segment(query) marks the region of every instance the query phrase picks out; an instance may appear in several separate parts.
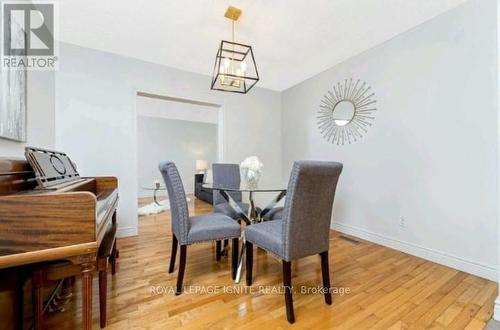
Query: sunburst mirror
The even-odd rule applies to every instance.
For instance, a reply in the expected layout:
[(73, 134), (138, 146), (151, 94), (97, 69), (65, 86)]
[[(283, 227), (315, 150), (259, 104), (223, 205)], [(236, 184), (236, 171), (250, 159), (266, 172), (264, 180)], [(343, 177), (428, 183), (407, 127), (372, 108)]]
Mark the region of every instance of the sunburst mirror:
[(335, 84), (332, 88), (322, 99), (318, 113), (318, 127), (320, 132), (327, 141), (337, 145), (342, 145), (354, 142), (362, 138), (372, 124), (375, 118), (372, 113), (376, 111), (375, 105), (376, 101), (369, 85), (359, 80), (355, 81), (351, 78)]

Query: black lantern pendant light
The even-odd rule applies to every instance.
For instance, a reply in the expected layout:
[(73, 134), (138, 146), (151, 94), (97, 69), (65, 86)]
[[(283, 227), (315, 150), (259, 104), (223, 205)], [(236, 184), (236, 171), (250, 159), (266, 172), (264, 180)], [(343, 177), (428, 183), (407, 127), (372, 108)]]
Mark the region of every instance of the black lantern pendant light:
[(234, 22), (238, 20), (242, 12), (240, 9), (229, 6), (224, 16), (232, 21), (232, 41), (222, 40), (216, 56), (211, 86), (211, 90), (215, 90), (239, 93), (246, 93), (259, 81), (259, 77), (252, 48), (251, 46), (234, 42)]

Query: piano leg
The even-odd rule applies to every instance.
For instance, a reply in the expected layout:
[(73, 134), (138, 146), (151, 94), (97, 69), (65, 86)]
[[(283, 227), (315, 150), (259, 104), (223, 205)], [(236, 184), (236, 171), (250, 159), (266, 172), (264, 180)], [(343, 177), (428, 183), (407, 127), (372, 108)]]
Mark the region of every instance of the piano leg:
[(82, 285), (82, 328), (85, 330), (92, 330), (92, 279), (93, 275), (94, 265), (90, 263), (81, 265)]
[(104, 270), (103, 271), (99, 271), (99, 295), (100, 317), (100, 327), (105, 329), (106, 325), (107, 303), (107, 272), (108, 271)]
[(32, 301), (33, 307), (34, 329), (39, 330), (44, 329), (43, 320), (43, 273), (41, 269), (37, 269), (33, 271), (32, 278), (32, 297), (33, 303)]
[(23, 330), (24, 314), (24, 286), (26, 278), (25, 279), (25, 275), (22, 271), (17, 274), (15, 285), (15, 304), (16, 330)]

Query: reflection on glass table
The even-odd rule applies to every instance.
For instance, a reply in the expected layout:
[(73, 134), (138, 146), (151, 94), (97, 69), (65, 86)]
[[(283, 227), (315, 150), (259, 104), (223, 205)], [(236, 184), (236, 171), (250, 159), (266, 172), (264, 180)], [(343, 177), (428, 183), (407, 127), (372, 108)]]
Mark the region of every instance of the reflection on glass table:
[[(264, 216), (275, 207), (278, 202), (286, 195), (286, 189), (280, 186), (274, 186), (260, 185), (257, 187), (249, 187), (244, 184), (237, 188), (214, 184), (204, 184), (203, 187), (208, 188), (218, 191), (245, 223), (247, 225), (251, 225), (259, 222), (264, 221)], [(238, 204), (231, 196), (230, 192), (245, 192), (249, 194), (250, 207), (247, 215)], [(260, 211), (255, 202), (254, 198), (257, 193), (271, 193), (273, 192), (277, 194), (265, 208)], [(241, 246), (235, 283), (239, 283), (241, 276), (245, 252), (245, 243), (244, 232), (242, 232), (241, 240)]]

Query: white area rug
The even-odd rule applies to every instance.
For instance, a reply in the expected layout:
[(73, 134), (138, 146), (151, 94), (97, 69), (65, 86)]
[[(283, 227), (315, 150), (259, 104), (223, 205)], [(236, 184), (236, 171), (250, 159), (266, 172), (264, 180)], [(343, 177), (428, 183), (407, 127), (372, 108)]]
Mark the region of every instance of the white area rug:
[[(141, 216), (156, 214), (163, 212), (168, 209), (170, 209), (169, 199), (165, 199), (167, 200), (163, 200), (159, 201), (160, 206), (155, 203), (154, 202), (141, 207), (138, 210), (138, 215)], [(190, 198), (186, 198), (187, 202), (190, 202), (191, 200)]]

